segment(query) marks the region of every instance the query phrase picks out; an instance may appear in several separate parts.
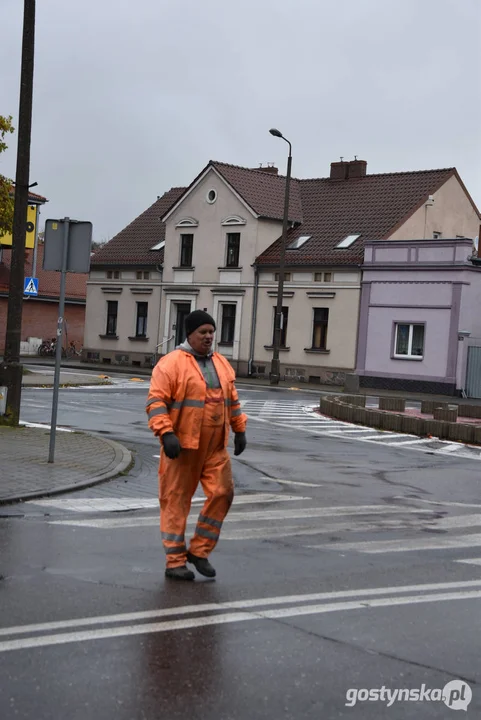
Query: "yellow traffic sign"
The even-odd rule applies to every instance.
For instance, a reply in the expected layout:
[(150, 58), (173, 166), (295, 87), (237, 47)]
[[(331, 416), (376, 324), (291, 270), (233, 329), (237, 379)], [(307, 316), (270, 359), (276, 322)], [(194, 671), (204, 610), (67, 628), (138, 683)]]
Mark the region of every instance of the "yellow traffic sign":
[[(35, 242), (35, 234), (37, 218), (37, 205), (29, 205), (27, 211), (26, 236), (26, 249), (33, 249)], [(11, 246), (12, 244), (12, 234), (7, 234), (0, 237), (0, 245)]]

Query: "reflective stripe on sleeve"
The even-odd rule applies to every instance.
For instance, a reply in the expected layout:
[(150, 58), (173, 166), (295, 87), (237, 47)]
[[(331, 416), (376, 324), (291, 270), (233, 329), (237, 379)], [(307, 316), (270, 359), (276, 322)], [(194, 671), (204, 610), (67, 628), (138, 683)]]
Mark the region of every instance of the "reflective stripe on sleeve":
[(149, 419), (150, 419), (158, 415), (163, 415), (168, 414), (168, 411), (166, 407), (159, 407), (148, 411), (148, 415)]
[(232, 418), (238, 417), (242, 415), (242, 410), (241, 408), (237, 408), (239, 409), (232, 410), (231, 415)]

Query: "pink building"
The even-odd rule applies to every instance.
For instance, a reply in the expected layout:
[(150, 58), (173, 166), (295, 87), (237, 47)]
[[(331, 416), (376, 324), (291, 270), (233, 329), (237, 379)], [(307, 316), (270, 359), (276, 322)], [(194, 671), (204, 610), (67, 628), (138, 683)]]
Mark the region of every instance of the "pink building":
[(418, 241), (394, 240), (366, 241), (365, 245), (356, 370), (361, 386), (379, 388), (460, 395), (464, 392), (469, 396), (481, 398), (481, 259), (474, 255), (473, 240), (466, 238), (447, 239), (438, 238)]

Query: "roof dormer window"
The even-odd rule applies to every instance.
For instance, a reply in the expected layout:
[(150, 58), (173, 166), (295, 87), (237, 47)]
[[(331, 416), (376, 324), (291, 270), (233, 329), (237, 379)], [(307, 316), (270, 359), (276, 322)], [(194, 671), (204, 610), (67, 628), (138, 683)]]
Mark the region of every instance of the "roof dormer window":
[(354, 233), (356, 234), (351, 234), (347, 236), (336, 245), (336, 248), (341, 249), (345, 249), (350, 247), (361, 235), (360, 233)]
[(292, 250), (298, 249), (302, 247), (307, 241), (311, 239), (312, 236), (308, 235), (304, 235), (299, 237), (294, 240), (289, 244), (287, 249)]

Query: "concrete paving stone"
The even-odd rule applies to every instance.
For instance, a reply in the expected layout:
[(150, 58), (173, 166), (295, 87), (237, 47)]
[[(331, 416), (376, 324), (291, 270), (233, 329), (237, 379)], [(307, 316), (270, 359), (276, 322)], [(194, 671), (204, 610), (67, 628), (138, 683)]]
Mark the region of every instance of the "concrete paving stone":
[(0, 504), (50, 495), (91, 485), (114, 477), (128, 468), (132, 459), (130, 451), (118, 443), (86, 433), (57, 431), (54, 463), (48, 463), (50, 431), (45, 429), (24, 427), (13, 428), (0, 426), (0, 465), (2, 469), (0, 483)]

